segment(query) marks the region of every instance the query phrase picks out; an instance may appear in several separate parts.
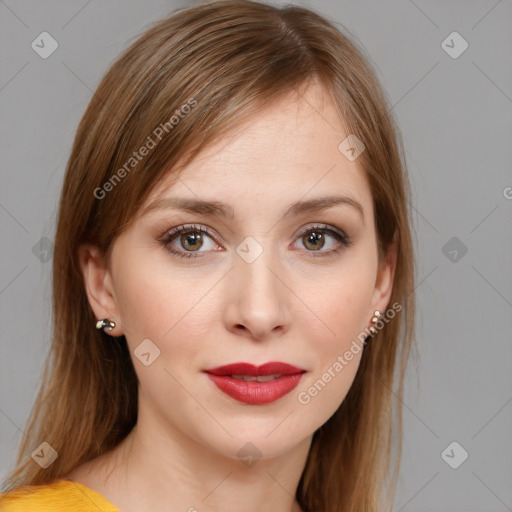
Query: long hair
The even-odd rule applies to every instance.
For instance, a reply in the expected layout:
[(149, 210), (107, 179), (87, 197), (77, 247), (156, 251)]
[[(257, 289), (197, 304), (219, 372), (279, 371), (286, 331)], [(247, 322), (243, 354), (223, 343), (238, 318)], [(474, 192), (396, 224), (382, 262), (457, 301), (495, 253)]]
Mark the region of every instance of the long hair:
[[(164, 177), (175, 175), (205, 147), (269, 102), (318, 79), (332, 97), (345, 131), (363, 141), (366, 148), (357, 161), (370, 186), (374, 204), (376, 232), (381, 256), (396, 233), (398, 237), (398, 255), (390, 304), (401, 304), (401, 311), (379, 331), (365, 347), (354, 382), (338, 410), (315, 433), (295, 497), (304, 510), (359, 512), (391, 509), (401, 458), (403, 384), (405, 369), (414, 340), (415, 311), (413, 230), (410, 208), (410, 188), (400, 133), (390, 112), (389, 101), (362, 50), (327, 19), (309, 9), (292, 5), (277, 7), (249, 0), (224, 0), (173, 11), (172, 15), (154, 24), (125, 50), (103, 77), (80, 122), (67, 165), (60, 198), (53, 262), (52, 342), (45, 363), (41, 384), (17, 457), (16, 466), (4, 482), (3, 490), (52, 483), (79, 465), (118, 446), (136, 424), (138, 381), (124, 335), (113, 340), (93, 327), (96, 320), (88, 302), (76, 251), (83, 242), (97, 245), (108, 260), (114, 239), (136, 218), (145, 199)], [(31, 459), (31, 453), (41, 442), (48, 442), (59, 455), (45, 470)]]

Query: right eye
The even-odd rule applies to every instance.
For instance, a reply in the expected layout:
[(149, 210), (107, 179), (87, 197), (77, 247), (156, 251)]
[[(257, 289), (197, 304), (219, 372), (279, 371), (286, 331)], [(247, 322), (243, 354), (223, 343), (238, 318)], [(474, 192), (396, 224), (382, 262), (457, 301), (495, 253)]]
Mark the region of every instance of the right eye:
[[(182, 225), (166, 231), (159, 239), (169, 253), (185, 258), (201, 257), (199, 255), (193, 253), (206, 252), (197, 250), (203, 246), (205, 236), (213, 241), (212, 236), (209, 230), (203, 226), (189, 225)], [(175, 241), (180, 247), (178, 249), (174, 243)]]

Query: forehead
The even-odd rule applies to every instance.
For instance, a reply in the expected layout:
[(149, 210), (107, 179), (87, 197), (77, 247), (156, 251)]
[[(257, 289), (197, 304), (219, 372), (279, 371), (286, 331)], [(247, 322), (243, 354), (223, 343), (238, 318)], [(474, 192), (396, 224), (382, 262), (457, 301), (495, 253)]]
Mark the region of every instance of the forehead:
[(300, 96), (295, 92), (267, 105), (246, 121), (235, 127), (203, 150), (194, 160), (181, 170), (177, 181), (172, 172), (167, 175), (147, 200), (146, 204), (166, 196), (202, 199), (214, 197), (234, 205), (234, 210), (256, 204), (288, 204), (301, 198), (307, 199), (314, 196), (340, 194), (354, 197), (368, 209), (371, 202), (371, 195), (364, 171), (357, 162), (348, 160), (340, 150), (339, 145), (347, 136), (335, 106), (327, 92), (319, 84), (313, 84)]

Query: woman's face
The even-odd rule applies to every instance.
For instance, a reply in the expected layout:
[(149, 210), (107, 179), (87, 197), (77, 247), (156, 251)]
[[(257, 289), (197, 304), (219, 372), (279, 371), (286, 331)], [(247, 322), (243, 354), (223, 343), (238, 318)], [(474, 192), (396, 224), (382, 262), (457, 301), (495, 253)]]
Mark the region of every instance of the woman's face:
[[(96, 258), (81, 257), (90, 302), (97, 317), (116, 321), (112, 336), (125, 335), (139, 380), (139, 420), (154, 426), (154, 431), (173, 431), (232, 459), (250, 441), (264, 458), (276, 456), (307, 440), (338, 409), (353, 382), (362, 354), (360, 333), (369, 327), (375, 309), (383, 311), (389, 303), (395, 260), (393, 251), (379, 267), (371, 192), (362, 170), (338, 148), (346, 137), (329, 97), (315, 84), (300, 98), (290, 96), (271, 105), (215, 145), (207, 148), (183, 171), (176, 183), (162, 182), (144, 205), (153, 206), (114, 242), (109, 269)], [(242, 361), (257, 366), (270, 362), (283, 362), (305, 370), (294, 389), (270, 402), (256, 392), (254, 401), (222, 392), (205, 370)], [(185, 211), (171, 205), (171, 199), (224, 203), (225, 214)], [(321, 198), (342, 197), (323, 208), (308, 208)], [(179, 231), (164, 239), (176, 227)], [(241, 386), (262, 386), (250, 382)]]

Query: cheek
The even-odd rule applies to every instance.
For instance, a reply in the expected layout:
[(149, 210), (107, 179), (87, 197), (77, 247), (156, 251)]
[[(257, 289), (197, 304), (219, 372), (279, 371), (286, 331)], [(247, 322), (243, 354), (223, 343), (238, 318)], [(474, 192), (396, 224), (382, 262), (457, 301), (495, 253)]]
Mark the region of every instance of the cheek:
[(325, 279), (325, 283), (318, 288), (318, 292), (313, 295), (309, 292), (308, 304), (323, 322), (323, 338), (326, 342), (326, 351), (330, 346), (334, 350), (340, 350), (370, 324), (369, 312), (376, 279), (376, 260), (368, 256), (368, 251), (355, 251), (340, 264), (337, 270), (335, 268)]
[[(133, 259), (126, 258), (118, 267), (116, 293), (124, 331), (132, 353), (143, 340), (150, 339), (161, 352), (160, 364), (169, 358), (170, 348), (172, 345), (172, 358), (174, 362), (179, 360), (190, 361), (200, 349), (193, 340), (206, 339), (208, 332), (207, 328), (201, 320), (201, 313), (205, 313), (204, 308), (211, 298), (208, 292), (214, 284), (203, 272), (200, 276), (190, 273), (174, 271), (169, 263), (154, 264), (154, 261), (147, 265), (140, 263), (145, 260), (141, 257)], [(208, 312), (214, 309), (211, 303)]]
[(170, 288), (166, 285), (166, 281), (158, 270), (141, 265), (135, 265), (129, 268), (130, 262), (125, 261), (118, 275), (119, 283), (115, 286), (118, 291), (118, 302), (120, 313), (127, 336), (132, 337), (148, 337), (155, 336), (162, 328), (163, 324), (167, 323), (165, 312), (174, 311), (180, 302), (171, 298), (179, 292), (174, 287)]
[(326, 421), (337, 410), (349, 391), (358, 369), (364, 348), (364, 342), (370, 322), (368, 314), (375, 282), (377, 259), (371, 257), (371, 250), (362, 248), (349, 256), (339, 268), (339, 272), (332, 273), (328, 288), (322, 287), (322, 291), (313, 296), (311, 307), (322, 321), (310, 324), (309, 331), (310, 353), (315, 355), (315, 362), (311, 373), (298, 390), (297, 399), (301, 405), (315, 410), (314, 421)]
[(361, 361), (362, 350), (355, 354), (351, 351), (351, 361), (345, 359), (343, 353), (334, 355), (325, 366), (323, 366), (306, 380), (297, 392), (296, 398), (301, 416), (302, 428), (312, 432), (328, 421), (344, 401), (351, 387)]
[(181, 310), (186, 309), (191, 298), (190, 290), (186, 292), (181, 282), (174, 277), (170, 267), (166, 268), (162, 265), (157, 265), (142, 253), (140, 256), (124, 258), (119, 262), (115, 285), (118, 304), (123, 323), (128, 332), (140, 332), (146, 329), (153, 332), (164, 331), (164, 323), (168, 330), (172, 325), (167, 325)]
[(368, 312), (369, 292), (370, 288), (367, 283), (363, 284), (359, 279), (355, 283), (343, 282), (344, 286), (336, 287), (329, 296), (329, 300), (324, 300), (322, 312), (320, 316), (329, 329), (324, 328), (316, 332), (309, 331), (310, 353), (314, 361), (311, 372), (297, 391), (297, 401), (304, 410), (304, 420), (311, 431), (327, 421), (341, 405), (350, 389), (358, 369), (364, 348), (365, 330), (369, 325)]

